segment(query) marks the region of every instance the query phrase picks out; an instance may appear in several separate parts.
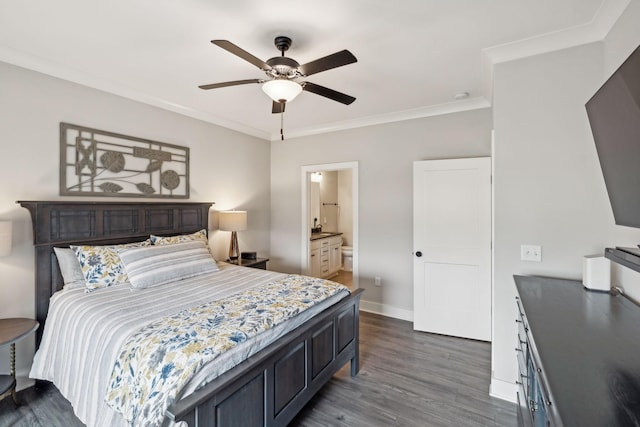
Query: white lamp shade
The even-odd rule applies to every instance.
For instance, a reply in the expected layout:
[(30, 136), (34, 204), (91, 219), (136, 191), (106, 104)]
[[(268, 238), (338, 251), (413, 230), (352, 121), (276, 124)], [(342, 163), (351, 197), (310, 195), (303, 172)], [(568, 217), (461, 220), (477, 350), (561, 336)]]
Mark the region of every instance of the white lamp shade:
[(12, 242), (12, 221), (0, 221), (0, 257), (8, 256), (11, 252)]
[(247, 211), (224, 211), (219, 213), (219, 230), (226, 231), (239, 231), (246, 230), (247, 226)]
[(275, 79), (265, 82), (262, 86), (263, 91), (273, 100), (280, 103), (283, 99), (286, 103), (292, 101), (302, 90), (301, 85), (291, 80), (279, 79)]

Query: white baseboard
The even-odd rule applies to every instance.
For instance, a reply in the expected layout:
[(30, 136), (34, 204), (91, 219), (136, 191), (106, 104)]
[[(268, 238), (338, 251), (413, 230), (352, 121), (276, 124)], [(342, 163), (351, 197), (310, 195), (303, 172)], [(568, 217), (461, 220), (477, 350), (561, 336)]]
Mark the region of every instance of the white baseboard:
[(413, 322), (413, 312), (409, 310), (402, 309), (384, 304), (374, 302), (366, 301), (360, 301), (360, 310), (363, 311), (403, 320)]
[(493, 378), (492, 377), (489, 392), (490, 396), (494, 397), (514, 403), (517, 403), (516, 396), (518, 386), (514, 383)]

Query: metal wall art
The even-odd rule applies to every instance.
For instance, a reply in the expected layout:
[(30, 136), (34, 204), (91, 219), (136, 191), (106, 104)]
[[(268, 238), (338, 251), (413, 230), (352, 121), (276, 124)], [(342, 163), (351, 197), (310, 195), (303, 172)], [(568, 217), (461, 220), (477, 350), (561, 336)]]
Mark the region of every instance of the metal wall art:
[(60, 195), (69, 196), (143, 197), (148, 198), (189, 198), (189, 148), (175, 145), (88, 128), (66, 123), (60, 123)]

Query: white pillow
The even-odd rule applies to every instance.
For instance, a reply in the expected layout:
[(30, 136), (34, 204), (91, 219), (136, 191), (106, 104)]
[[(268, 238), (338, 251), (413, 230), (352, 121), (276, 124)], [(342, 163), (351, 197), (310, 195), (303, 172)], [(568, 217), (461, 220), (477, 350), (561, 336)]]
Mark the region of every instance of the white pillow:
[(140, 289), (157, 286), (202, 274), (218, 271), (218, 267), (208, 250), (207, 244), (200, 240), (195, 240), (189, 242), (150, 246), (139, 248), (119, 249), (118, 252), (123, 263), (130, 283), (133, 288)]
[(74, 252), (71, 248), (64, 248), (54, 247), (54, 249), (60, 270), (63, 278), (64, 284), (63, 289), (70, 289), (83, 288), (87, 285), (82, 271), (81, 266)]

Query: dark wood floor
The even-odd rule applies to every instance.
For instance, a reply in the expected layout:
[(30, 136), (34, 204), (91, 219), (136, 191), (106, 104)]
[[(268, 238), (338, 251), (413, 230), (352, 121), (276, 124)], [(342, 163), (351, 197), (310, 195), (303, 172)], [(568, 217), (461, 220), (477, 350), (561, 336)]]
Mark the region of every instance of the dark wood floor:
[(329, 280), (339, 283), (340, 283), (346, 286), (351, 290), (354, 290), (353, 283), (353, 273), (350, 271), (339, 270), (336, 276), (330, 278)]
[[(366, 313), (361, 314), (361, 371), (357, 377), (351, 379), (347, 365), (323, 388), (291, 423), (289, 427), (424, 426), (516, 426), (515, 405), (489, 396), (490, 364), (490, 344), (445, 336), (413, 332), (411, 323)], [(10, 398), (0, 401), (0, 426), (37, 427), (69, 427), (84, 426), (74, 416), (70, 405), (52, 385), (41, 389), (29, 388), (17, 394), (24, 404), (16, 410)]]

